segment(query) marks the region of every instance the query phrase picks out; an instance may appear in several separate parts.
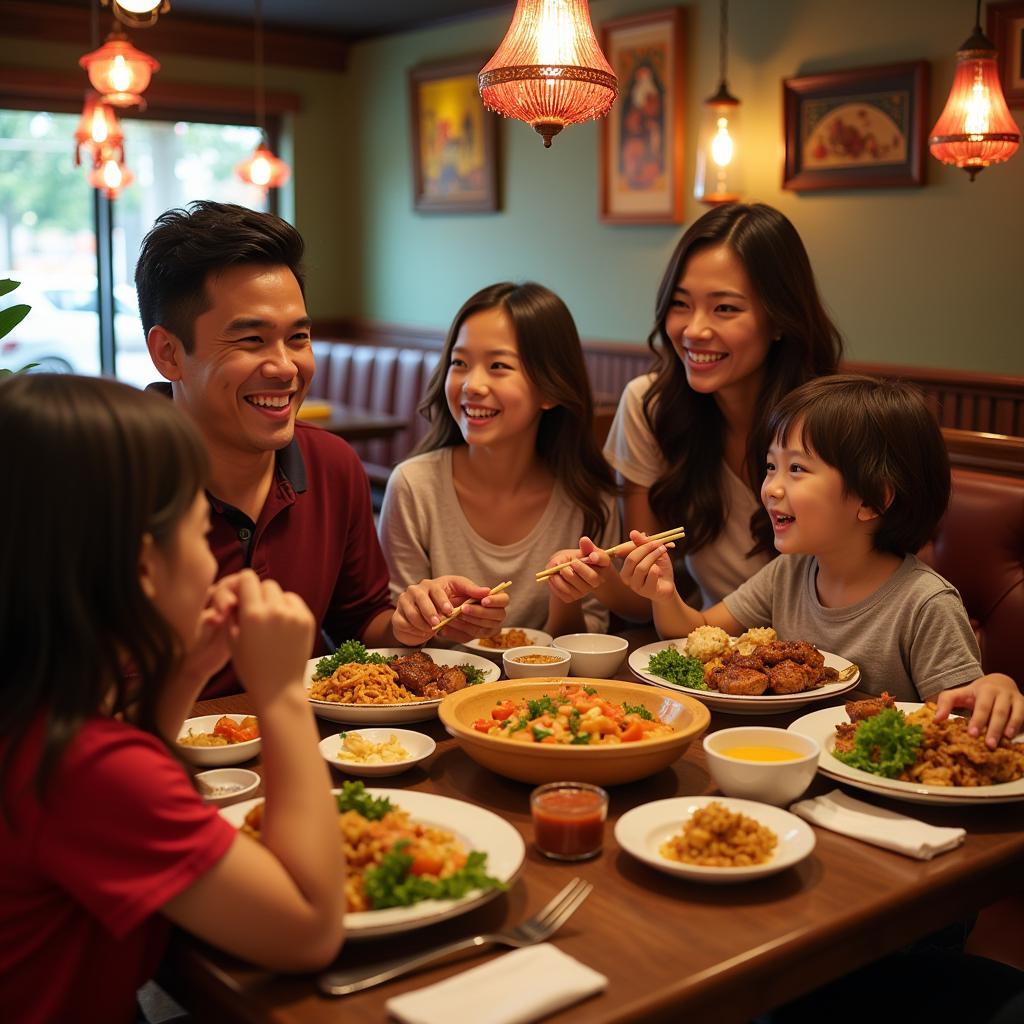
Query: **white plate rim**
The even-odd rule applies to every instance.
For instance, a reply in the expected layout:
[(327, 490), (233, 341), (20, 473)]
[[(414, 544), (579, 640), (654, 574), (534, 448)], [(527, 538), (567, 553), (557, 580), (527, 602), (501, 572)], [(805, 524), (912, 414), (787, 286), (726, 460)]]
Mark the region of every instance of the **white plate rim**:
[[(525, 857), (525, 844), (518, 831), (508, 822), (495, 813), (470, 803), (439, 795), (415, 791), (366, 787), (366, 792), (375, 798), (386, 797), (410, 813), (412, 819), (438, 826), (456, 834), (472, 850), (482, 850), (488, 854), (487, 873), (510, 885), (518, 875)], [(407, 907), (348, 913), (343, 916), (347, 938), (360, 939), (408, 931), (467, 912), (499, 894), (500, 890), (494, 889), (486, 892), (476, 891), (456, 900), (430, 900)], [(221, 808), (217, 812), (238, 829), (248, 811), (262, 801), (262, 796)]]
[[(340, 748), (340, 734), (336, 731), (321, 739), (318, 746), (321, 755), (328, 764), (345, 774), (370, 777), (380, 777), (400, 774), (426, 759), (436, 751), (436, 743), (432, 738), (414, 730), (401, 729), (390, 726), (373, 726), (366, 729), (354, 729), (342, 731), (359, 733), (368, 732), (395, 734), (404, 734), (417, 737), (429, 745), (423, 753), (398, 761), (372, 765), (340, 760), (335, 755), (335, 748)], [(396, 736), (399, 743), (403, 744), (403, 736)], [(372, 742), (386, 742), (386, 736), (384, 740), (375, 740)]]
[[(510, 625), (502, 627), (502, 631), (512, 629), (522, 630), (528, 636), (528, 642), (525, 646), (552, 646), (553, 636), (542, 630), (526, 627)], [(458, 646), (468, 651), (481, 654), (485, 652), (488, 657), (496, 656), (500, 658), (504, 651), (510, 648), (495, 648), (483, 646), (478, 637), (472, 640), (463, 642)]]
[[(727, 694), (709, 690), (698, 690), (678, 685), (645, 670), (651, 655), (670, 647), (678, 648), (679, 640), (662, 640), (639, 648), (629, 654), (627, 664), (632, 674), (642, 682), (679, 692), (687, 693), (716, 709), (739, 714), (765, 714), (792, 709), (822, 700), (837, 697), (856, 687), (861, 677), (859, 669), (849, 680), (827, 684), (820, 688), (795, 694), (767, 694), (758, 696)], [(819, 648), (827, 666), (840, 670), (852, 664), (845, 658)]]
[[(844, 705), (805, 714), (790, 724), (786, 729), (816, 739), (822, 749), (818, 766), (821, 772), (832, 779), (881, 795), (912, 802), (954, 805), (1017, 802), (1024, 799), (1024, 778), (1013, 782), (981, 787), (944, 787), (905, 782), (876, 775), (848, 766), (831, 754), (831, 744), (837, 723), (848, 721)], [(920, 709), (924, 703), (897, 701), (895, 706), (906, 713)], [(1024, 742), (1024, 737), (1018, 737), (1017, 742)]]
[[(757, 879), (781, 872), (805, 859), (813, 852), (816, 842), (814, 831), (805, 821), (788, 811), (760, 802), (717, 795), (673, 797), (640, 805), (623, 814), (616, 823), (614, 833), (620, 847), (637, 859), (660, 871), (690, 880), (715, 884), (728, 884)], [(775, 853), (767, 863), (748, 867), (722, 868), (688, 864), (670, 860), (659, 853), (655, 844), (646, 841), (655, 830), (666, 832), (664, 838), (679, 831), (683, 823), (695, 810), (713, 802), (721, 803), (734, 813), (742, 813), (771, 829), (780, 839)]]

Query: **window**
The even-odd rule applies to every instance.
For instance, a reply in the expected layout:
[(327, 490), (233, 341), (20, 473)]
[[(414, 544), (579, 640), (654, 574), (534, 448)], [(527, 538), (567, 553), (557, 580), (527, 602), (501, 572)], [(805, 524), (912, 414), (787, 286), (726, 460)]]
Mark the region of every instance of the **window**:
[[(0, 276), (22, 281), (21, 287), (0, 299), (0, 308), (24, 301), (33, 310), (0, 344), (0, 364), (14, 369), (36, 362), (41, 370), (95, 374), (116, 368), (117, 377), (141, 387), (156, 377), (146, 348), (134, 290), (134, 268), (142, 238), (162, 211), (202, 198), (268, 209), (268, 202), (260, 190), (245, 185), (235, 176), (233, 167), (252, 152), (260, 135), (255, 126), (198, 121), (122, 118), (127, 162), (137, 178), (110, 207), (110, 217), (86, 180), (86, 168), (75, 168), (72, 159), (78, 114), (0, 108)], [(97, 243), (109, 244), (113, 269), (112, 297), (115, 367), (102, 366), (97, 281)]]

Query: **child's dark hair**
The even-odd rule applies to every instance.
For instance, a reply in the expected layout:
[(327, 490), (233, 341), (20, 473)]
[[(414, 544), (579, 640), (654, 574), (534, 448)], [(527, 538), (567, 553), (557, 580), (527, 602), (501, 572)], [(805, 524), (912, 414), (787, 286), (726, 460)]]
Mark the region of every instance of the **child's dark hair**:
[(608, 524), (603, 496), (617, 491), (611, 471), (600, 452), (592, 432), (593, 408), (589, 381), (577, 328), (566, 305), (554, 292), (539, 284), (502, 282), (480, 290), (463, 304), (449, 329), (439, 362), (428, 384), (419, 411), (432, 425), (416, 452), (425, 452), (466, 443), (448, 407), (445, 388), (453, 348), (463, 325), (469, 316), (500, 307), (512, 321), (524, 373), (546, 399), (558, 404), (542, 413), (536, 444), (537, 453), (583, 513), (583, 533), (596, 539)]
[(11, 485), (0, 505), (0, 580), (0, 644), (5, 662), (0, 678), (0, 778), (8, 778), (17, 745), (41, 715), (44, 734), (36, 782), (41, 796), (64, 749), (87, 718), (105, 711), (121, 711), (142, 727), (154, 731), (156, 697), (181, 658), (180, 641), (141, 589), (139, 562), (143, 538), (148, 533), (161, 547), (173, 544), (176, 525), (192, 505), (207, 477), (207, 456), (193, 425), (166, 399), (107, 379), (42, 374), (12, 376), (0, 384), (0, 462)]
[(938, 422), (925, 403), (923, 394), (912, 384), (857, 375), (835, 375), (812, 380), (793, 391), (774, 408), (767, 423), (772, 437), (785, 445), (793, 428), (799, 426), (802, 444), (841, 474), (846, 493), (854, 494), (881, 515), (873, 540), (875, 549), (899, 555), (916, 552), (931, 539), (949, 501), (951, 483), (949, 458)]
[(177, 337), (189, 353), (194, 349), (194, 326), (196, 318), (211, 307), (205, 284), (208, 276), (233, 266), (248, 264), (289, 267), (304, 294), (303, 239), (294, 227), (279, 217), (237, 205), (203, 200), (193, 202), (185, 209), (171, 209), (160, 215), (142, 243), (135, 274), (140, 316), (145, 334), (155, 325), (160, 324)]
[[(695, 221), (683, 235), (670, 258), (657, 293), (654, 328), (647, 342), (657, 358), (656, 377), (644, 400), (644, 412), (667, 468), (649, 490), (650, 507), (663, 526), (684, 522), (687, 528), (686, 552), (694, 553), (720, 535), (726, 520), (723, 479), (725, 421), (714, 395), (695, 392), (688, 384), (685, 369), (665, 329), (677, 285), (689, 258), (702, 250), (725, 245), (737, 254), (778, 338), (771, 342), (746, 448), (745, 464), (749, 480), (758, 481), (763, 471), (763, 455), (772, 437), (766, 430), (766, 415), (787, 392), (813, 377), (836, 372), (842, 351), (842, 338), (823, 307), (806, 250), (796, 228), (781, 212), (767, 205), (730, 203), (714, 208)], [(759, 505), (751, 520), (752, 553), (774, 553), (773, 533), (769, 517)]]

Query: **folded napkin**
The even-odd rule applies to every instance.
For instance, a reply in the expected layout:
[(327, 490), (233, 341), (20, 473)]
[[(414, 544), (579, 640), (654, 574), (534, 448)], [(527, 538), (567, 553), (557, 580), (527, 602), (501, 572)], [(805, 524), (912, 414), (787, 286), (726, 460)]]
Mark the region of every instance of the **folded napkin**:
[(605, 989), (608, 983), (607, 978), (551, 945), (545, 943), (516, 950), (489, 962), (427, 987), (391, 998), (385, 1005), (389, 1013), (407, 1024), (529, 1024)]
[(936, 827), (906, 816), (855, 799), (836, 789), (821, 796), (793, 804), (789, 810), (814, 824), (914, 858), (926, 860), (959, 846), (965, 838), (965, 829)]

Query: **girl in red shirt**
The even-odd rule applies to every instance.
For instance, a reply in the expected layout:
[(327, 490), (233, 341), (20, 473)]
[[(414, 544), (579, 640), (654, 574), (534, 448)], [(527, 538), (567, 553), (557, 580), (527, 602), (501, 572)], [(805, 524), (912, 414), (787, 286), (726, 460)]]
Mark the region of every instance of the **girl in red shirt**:
[[(171, 922), (235, 955), (273, 969), (309, 971), (334, 959), (343, 938), (344, 866), (327, 769), (317, 751), (318, 736), (301, 681), (315, 632), (313, 618), (301, 599), (247, 570), (213, 584), (216, 564), (207, 544), (206, 457), (196, 432), (169, 402), (109, 380), (36, 375), (11, 377), (0, 385), (0, 463), (9, 482), (0, 506), (0, 649), (5, 653), (0, 682), (0, 1007), (15, 1021), (135, 1020), (135, 990), (154, 972)], [(261, 723), (267, 808), (261, 844), (241, 837), (197, 796), (185, 771), (168, 750), (203, 684), (231, 658)]]

